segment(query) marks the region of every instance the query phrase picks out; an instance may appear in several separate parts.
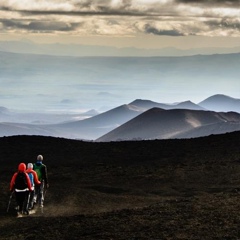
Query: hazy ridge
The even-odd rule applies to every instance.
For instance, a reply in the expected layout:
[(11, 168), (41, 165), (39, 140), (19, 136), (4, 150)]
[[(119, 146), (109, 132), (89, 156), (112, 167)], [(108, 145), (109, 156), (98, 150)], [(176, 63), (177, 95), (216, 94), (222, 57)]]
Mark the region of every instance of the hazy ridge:
[[(240, 130), (240, 100), (223, 95), (218, 94), (210, 97), (198, 104), (187, 101), (181, 103), (169, 104), (159, 103), (148, 100), (138, 99), (128, 104), (122, 105), (105, 112), (97, 114), (93, 111), (80, 115), (59, 115), (34, 114), (35, 120), (34, 124), (19, 122), (16, 120), (21, 116), (22, 121), (31, 118), (31, 114), (17, 113), (11, 112), (10, 117), (6, 114), (10, 111), (3, 107), (1, 108), (0, 117), (5, 120), (9, 117), (8, 122), (1, 121), (0, 126), (0, 136), (23, 135), (36, 135), (60, 137), (75, 139), (93, 140), (102, 141), (131, 140), (136, 139), (140, 140), (149, 139), (189, 138), (231, 132)], [(55, 120), (66, 119), (61, 123), (41, 124), (37, 121), (39, 116), (39, 121), (44, 118), (45, 122), (50, 122)], [(208, 105), (211, 110), (215, 105), (219, 111), (207, 110)], [(80, 120), (78, 119), (85, 116), (85, 119)], [(14, 118), (16, 121), (9, 121)]]
[(120, 48), (107, 46), (87, 45), (75, 44), (63, 44), (59, 43), (45, 44), (40, 44), (29, 41), (0, 41), (0, 51), (4, 51), (8, 52), (19, 53), (41, 54), (60, 56), (100, 56), (98, 57), (107, 56), (120, 56), (124, 57), (131, 56), (139, 57), (162, 56), (188, 56), (201, 54), (204, 55), (221, 54), (232, 53), (236, 53), (240, 52), (240, 47), (224, 48), (217, 48), (211, 47), (201, 48), (183, 49), (179, 49), (172, 47), (168, 47), (156, 49), (148, 49), (132, 47), (125, 47)]

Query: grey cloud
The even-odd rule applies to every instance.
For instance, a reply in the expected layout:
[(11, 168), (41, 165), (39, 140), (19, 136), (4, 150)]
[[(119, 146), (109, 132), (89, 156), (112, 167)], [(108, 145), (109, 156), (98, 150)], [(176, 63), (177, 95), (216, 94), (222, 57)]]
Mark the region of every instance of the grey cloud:
[(50, 10), (44, 11), (38, 10), (40, 11), (33, 10), (35, 11), (25, 10), (17, 10), (15, 11), (23, 15), (56, 15), (83, 16), (92, 16), (96, 15), (105, 16), (159, 16), (159, 14), (151, 14), (146, 11), (147, 12), (133, 11), (124, 11), (120, 9), (111, 9), (107, 7), (98, 7), (97, 12), (96, 10), (86, 11), (54, 11)]
[(112, 0), (88, 0), (75, 3), (73, 1), (72, 5), (74, 10), (69, 11), (63, 9), (59, 10), (55, 8), (45, 9), (34, 10), (28, 9), (18, 9), (13, 7), (0, 6), (0, 10), (19, 13), (23, 15), (41, 15), (45, 16), (50, 15), (56, 15), (77, 16), (92, 16), (96, 15), (105, 16), (159, 16), (158, 12), (153, 11), (154, 8), (150, 9), (147, 7), (145, 11), (139, 10), (138, 6), (134, 5), (131, 0), (122, 0), (121, 3), (116, 6), (115, 7), (111, 5)]
[(59, 22), (41, 21), (31, 21), (26, 23), (25, 21), (19, 20), (14, 20), (0, 19), (0, 21), (2, 24), (4, 28), (12, 28), (23, 29), (33, 31), (70, 31), (75, 30), (79, 25), (80, 27), (80, 23), (69, 23)]
[(215, 21), (217, 20), (206, 21), (205, 24), (209, 26), (211, 28), (220, 28), (224, 30), (225, 29), (227, 29), (240, 30), (240, 22), (236, 20), (228, 19), (223, 19), (220, 21)]
[(159, 35), (170, 36), (183, 36), (185, 35), (181, 32), (175, 29), (168, 30), (162, 29), (158, 29), (155, 27), (148, 24), (146, 24), (144, 28), (145, 32), (149, 34)]
[[(0, 9), (7, 11), (14, 16), (19, 16), (20, 13), (23, 18), (31, 18), (30, 20), (16, 19), (0, 20), (3, 26), (6, 30), (19, 29), (33, 31), (50, 32), (59, 31), (65, 32), (77, 30), (81, 26), (85, 26), (82, 32), (101, 34), (116, 34), (134, 34), (134, 32), (143, 32), (149, 34), (171, 36), (179, 36), (204, 34), (208, 34), (205, 29), (206, 25), (210, 28), (215, 29), (239, 29), (239, 21), (234, 19), (234, 15), (237, 19), (237, 11), (232, 12), (232, 21), (227, 21), (223, 20), (219, 23), (217, 20), (205, 21), (202, 18), (214, 19), (214, 18), (222, 20), (222, 16), (226, 16), (227, 12), (222, 11), (214, 11), (214, 7), (220, 6), (233, 8), (234, 6), (238, 11), (240, 0), (234, 0), (230, 1), (222, 0), (204, 0), (200, 1), (194, 0), (186, 0), (160, 1), (139, 4), (132, 0), (122, 0), (115, 5), (112, 4), (112, 0), (85, 0), (79, 1), (69, 0), (67, 2), (71, 8), (66, 8), (65, 5), (58, 6), (57, 1), (46, 10), (46, 7), (31, 9), (18, 8), (10, 5), (5, 6), (0, 4)], [(178, 8), (180, 3), (198, 6), (193, 8)], [(102, 16), (101, 21), (94, 20), (93, 16)], [(71, 22), (58, 21), (59, 17)], [(82, 23), (73, 23), (79, 18)], [(35, 0), (35, 5), (39, 2)], [(45, 20), (36, 20), (41, 18)], [(74, 9), (71, 11), (68, 9)], [(69, 18), (64, 18), (66, 16)]]
[(43, 30), (52, 31), (72, 31), (76, 29), (79, 25), (78, 23), (73, 23), (55, 22), (41, 22), (35, 21), (37, 22), (32, 22), (28, 25), (28, 29), (34, 30), (45, 31)]
[[(95, 9), (100, 9), (111, 10), (111, 6), (112, 0), (86, 0), (81, 2), (75, 3), (73, 3), (76, 8), (85, 9), (85, 8), (90, 9), (97, 8)], [(132, 0), (122, 0), (119, 6), (121, 9), (125, 9), (131, 7), (132, 5)]]
[(175, 0), (176, 3), (192, 4), (199, 5), (211, 5), (215, 6), (219, 5), (230, 6), (239, 6), (240, 2), (240, 0), (200, 0), (202, 1), (196, 0)]
[(76, 7), (74, 8), (81, 9), (91, 9), (91, 8), (105, 5), (105, 6), (110, 4), (111, 2), (111, 0), (84, 0), (86, 1), (77, 2), (72, 4)]
[(23, 9), (25, 8), (19, 9), (13, 7), (15, 6), (0, 6), (0, 10), (7, 11), (17, 12), (24, 15), (58, 15), (81, 16), (92, 16), (96, 15), (109, 16), (175, 16), (183, 14), (185, 15), (187, 13), (181, 13), (177, 7), (179, 3), (194, 5), (198, 5), (200, 7), (209, 6), (211, 5), (212, 7), (221, 5), (226, 6), (239, 7), (240, 0), (200, 0), (202, 1), (194, 0), (175, 0), (175, 2), (170, 1), (166, 1), (165, 3), (158, 2), (152, 3), (145, 3), (143, 8), (139, 7), (142, 5), (136, 3), (131, 0), (122, 0), (117, 6), (113, 6), (111, 0), (86, 0), (77, 2), (69, 1), (69, 5), (71, 5), (73, 10), (70, 11), (63, 8), (62, 9), (56, 8), (57, 4), (53, 5), (52, 7), (47, 9), (43, 8), (39, 8), (39, 10)]

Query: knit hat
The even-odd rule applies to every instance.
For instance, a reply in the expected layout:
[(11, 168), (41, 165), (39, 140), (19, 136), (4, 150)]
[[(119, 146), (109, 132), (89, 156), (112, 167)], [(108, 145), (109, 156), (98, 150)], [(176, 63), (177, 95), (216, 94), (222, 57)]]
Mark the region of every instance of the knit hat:
[(42, 155), (38, 155), (37, 158), (38, 161), (43, 161), (43, 156)]
[(28, 163), (27, 168), (29, 169), (33, 169), (33, 164), (32, 163)]

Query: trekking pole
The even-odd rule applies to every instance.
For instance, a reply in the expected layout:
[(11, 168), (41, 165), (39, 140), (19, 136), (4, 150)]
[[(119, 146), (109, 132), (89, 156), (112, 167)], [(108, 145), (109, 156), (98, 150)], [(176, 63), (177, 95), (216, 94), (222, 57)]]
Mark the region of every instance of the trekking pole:
[(44, 194), (44, 200), (47, 192), (47, 189), (45, 189)]
[(11, 202), (14, 191), (12, 191), (10, 195), (7, 208), (7, 211), (8, 213), (9, 209)]

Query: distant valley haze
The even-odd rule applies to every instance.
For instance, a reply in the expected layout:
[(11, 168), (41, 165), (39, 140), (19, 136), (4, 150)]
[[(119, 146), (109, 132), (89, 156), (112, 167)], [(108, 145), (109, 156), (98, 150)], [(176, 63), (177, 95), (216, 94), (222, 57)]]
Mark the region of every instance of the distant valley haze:
[(12, 109), (21, 111), (75, 113), (82, 113), (93, 109), (98, 112), (102, 112), (132, 101), (135, 99), (146, 99), (163, 103), (170, 103), (187, 101), (191, 101), (197, 104), (210, 96), (217, 94), (223, 94), (235, 98), (239, 98), (240, 83), (239, 79), (240, 73), (240, 53), (205, 55), (199, 55), (175, 57), (85, 57), (60, 56), (4, 52), (0, 52), (0, 74), (1, 90), (0, 94), (1, 106)]

